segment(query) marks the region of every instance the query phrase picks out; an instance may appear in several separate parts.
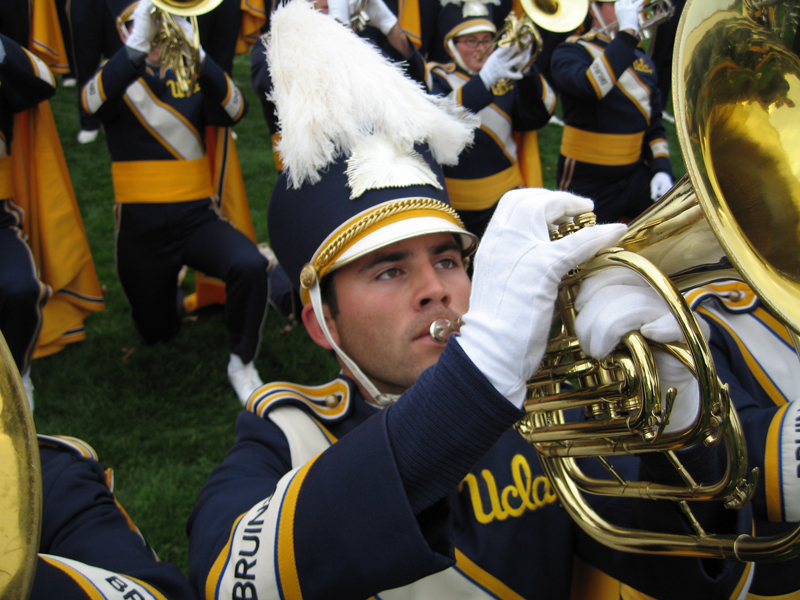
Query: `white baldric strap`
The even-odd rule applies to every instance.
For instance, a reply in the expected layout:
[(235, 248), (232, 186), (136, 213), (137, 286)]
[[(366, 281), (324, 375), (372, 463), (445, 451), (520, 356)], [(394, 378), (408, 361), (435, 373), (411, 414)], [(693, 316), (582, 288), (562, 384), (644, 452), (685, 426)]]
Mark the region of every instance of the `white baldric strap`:
[(319, 280), (317, 279), (309, 290), (312, 306), (320, 326), (324, 334), (326, 339), (334, 351), (358, 382), (362, 384), (371, 397), (366, 400), (375, 406), (382, 408), (394, 402), (398, 396), (389, 394), (382, 394), (366, 375), (364, 374), (358, 366), (334, 341), (328, 329), (323, 310)]

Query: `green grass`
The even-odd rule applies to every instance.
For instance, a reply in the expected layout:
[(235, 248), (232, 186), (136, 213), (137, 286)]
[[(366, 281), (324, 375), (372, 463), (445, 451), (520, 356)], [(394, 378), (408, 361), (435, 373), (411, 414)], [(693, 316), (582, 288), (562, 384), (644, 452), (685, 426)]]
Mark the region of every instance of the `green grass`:
[[(83, 439), (96, 449), (104, 465), (115, 470), (117, 496), (161, 558), (187, 569), (186, 519), (207, 476), (234, 441), (234, 422), (241, 407), (225, 376), (228, 352), (222, 309), (212, 306), (187, 319), (179, 336), (172, 343), (145, 346), (136, 333), (114, 267), (113, 191), (110, 176), (110, 163), (102, 132), (94, 144), (78, 145), (77, 91), (61, 88), (51, 103), (100, 280), (105, 290), (106, 310), (86, 319), (87, 339), (52, 356), (36, 360), (32, 367), (36, 403), (35, 420), (39, 433), (72, 435)], [(266, 240), (266, 212), (269, 195), (276, 179), (268, 131), (249, 81), (249, 57), (237, 58), (233, 77), (250, 102), (250, 114), (235, 128), (240, 159), (258, 240)], [(257, 365), (264, 381), (281, 379), (303, 383), (321, 383), (338, 371), (332, 357), (312, 343), (301, 326), (285, 332), (287, 321), (271, 310), (265, 324)], [(553, 188), (561, 128), (549, 124), (539, 135), (546, 187)], [(683, 173), (673, 127), (669, 127), (676, 177)]]

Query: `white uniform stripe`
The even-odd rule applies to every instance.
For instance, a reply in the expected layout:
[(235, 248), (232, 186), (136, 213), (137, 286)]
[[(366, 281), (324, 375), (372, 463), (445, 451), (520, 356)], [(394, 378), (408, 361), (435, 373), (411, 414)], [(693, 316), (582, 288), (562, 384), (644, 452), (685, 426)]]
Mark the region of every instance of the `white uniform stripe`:
[[(481, 109), (477, 114), (481, 120), (481, 129), (485, 130), (501, 144), (508, 158), (512, 163), (516, 163), (517, 148), (510, 120), (508, 116), (491, 104)], [(455, 74), (448, 74), (447, 78), (453, 90), (451, 94), (456, 97), (459, 89), (468, 81)]]
[(650, 91), (648, 87), (642, 83), (640, 79), (634, 75), (630, 67), (619, 77), (618, 84), (625, 94), (634, 101), (649, 123), (651, 114)]
[(669, 147), (667, 142), (662, 140), (651, 142), (650, 146), (654, 157), (663, 156), (669, 157)]
[(800, 400), (794, 400), (783, 415), (780, 436), (780, 483), (785, 522), (795, 522), (800, 520)]
[(138, 80), (128, 87), (125, 95), (137, 113), (139, 118), (160, 141), (171, 148), (174, 153), (184, 160), (191, 160), (203, 158), (205, 154), (203, 143), (197, 131), (176, 111), (170, 107), (157, 101), (143, 82)]
[(128, 577), (66, 558), (50, 555), (40, 555), (49, 562), (63, 563), (69, 570), (79, 573), (91, 583), (95, 590), (102, 598), (112, 600), (120, 600), (134, 598), (161, 600), (163, 596), (156, 596), (141, 584)]
[(101, 72), (98, 72), (88, 81), (82, 92), (84, 104), (90, 114), (94, 114), (102, 105), (104, 101), (100, 91), (100, 82)]
[(55, 80), (52, 73), (46, 64), (40, 58), (25, 50), (26, 53), (33, 63), (37, 77), (49, 84), (50, 86), (55, 87)]
[(228, 100), (225, 103), (223, 107), (227, 114), (233, 119), (237, 119), (240, 115), (243, 109), (243, 105), (244, 101), (241, 93), (237, 86), (233, 82), (227, 74), (225, 75), (230, 92)]
[(540, 75), (541, 80), (543, 89), (543, 102), (546, 108), (551, 115), (554, 110), (557, 101), (557, 97), (553, 89), (546, 81), (544, 77)]
[(615, 81), (613, 75), (602, 56), (594, 60), (588, 69), (590, 77), (599, 91), (600, 97), (604, 97), (615, 87)]
[(232, 537), (229, 555), (223, 568), (215, 598), (279, 598), (279, 577), (276, 559), (276, 543), (282, 503), (287, 490), (297, 471), (295, 468), (281, 478), (273, 495), (257, 505), (244, 515), (237, 525)]
[(775, 385), (786, 399), (790, 401), (800, 397), (800, 366), (797, 355), (791, 347), (781, 340), (776, 344), (775, 333), (752, 313), (733, 314), (718, 307), (714, 301), (709, 301), (702, 304), (703, 308), (730, 325), (769, 378)]

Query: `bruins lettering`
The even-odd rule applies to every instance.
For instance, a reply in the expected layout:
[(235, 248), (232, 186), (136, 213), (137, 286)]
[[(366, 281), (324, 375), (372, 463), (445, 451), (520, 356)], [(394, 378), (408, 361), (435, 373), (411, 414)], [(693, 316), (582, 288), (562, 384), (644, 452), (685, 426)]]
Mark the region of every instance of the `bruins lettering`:
[(247, 522), (242, 538), (243, 543), (234, 564), (234, 576), (235, 582), (233, 586), (232, 595), (233, 600), (257, 600), (258, 596), (256, 582), (256, 566), (257, 560), (255, 556), (260, 548), (260, 536), (264, 522), (262, 515), (268, 510), (271, 499), (270, 495), (262, 504), (253, 518)]
[(511, 473), (514, 484), (506, 486), (500, 493), (493, 475), (489, 470), (484, 469), (481, 473), (487, 488), (491, 510), (485, 512), (480, 492), (480, 484), (477, 477), (471, 473), (466, 476), (459, 489), (463, 488), (463, 483), (467, 484), (476, 520), (482, 524), (487, 524), (496, 519), (502, 521), (510, 517), (519, 517), (527, 510), (533, 511), (557, 500), (557, 496), (551, 488), (549, 479), (541, 474), (533, 479), (530, 466), (526, 458), (520, 454), (516, 454), (511, 461)]

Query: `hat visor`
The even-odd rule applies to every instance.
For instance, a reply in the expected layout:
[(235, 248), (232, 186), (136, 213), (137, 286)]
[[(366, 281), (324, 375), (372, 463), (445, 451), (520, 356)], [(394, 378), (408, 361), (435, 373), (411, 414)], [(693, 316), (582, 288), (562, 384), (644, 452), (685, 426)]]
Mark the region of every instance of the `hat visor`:
[(432, 216), (422, 216), (387, 224), (356, 241), (341, 254), (331, 267), (330, 271), (340, 268), (345, 265), (374, 251), (410, 238), (439, 233), (451, 233), (456, 235), (465, 256), (471, 254), (477, 246), (477, 238), (448, 219)]

